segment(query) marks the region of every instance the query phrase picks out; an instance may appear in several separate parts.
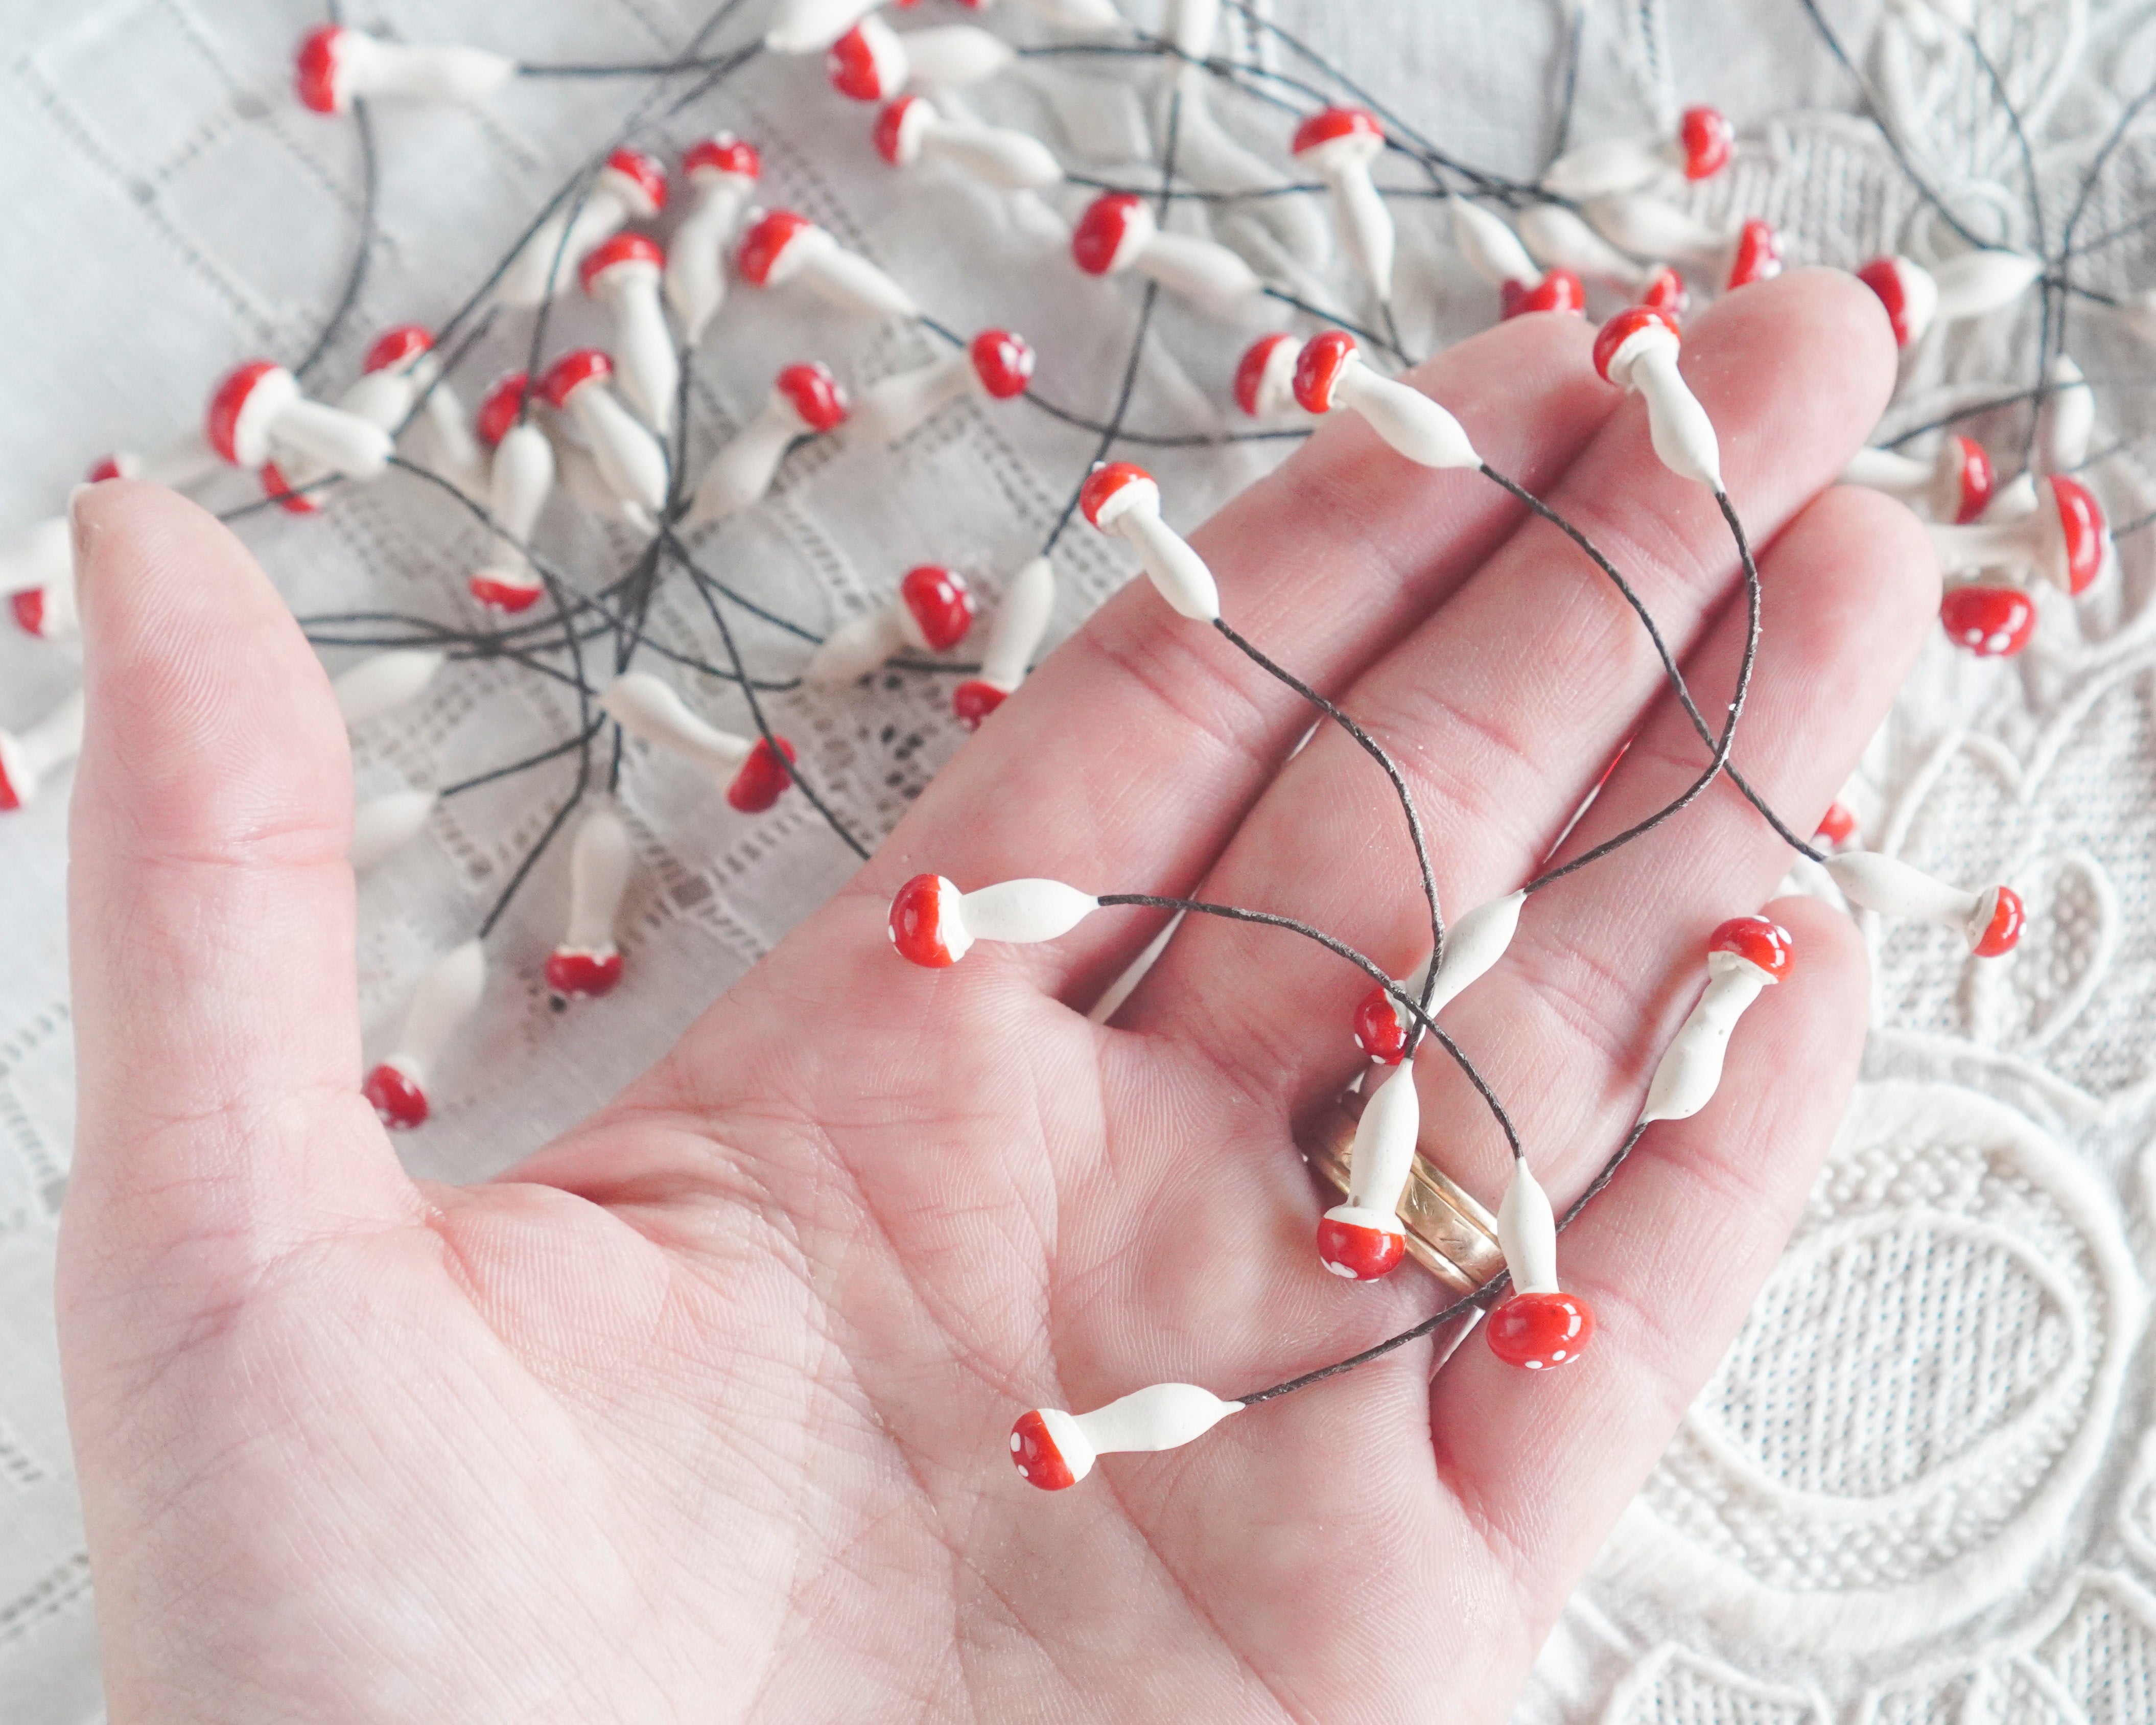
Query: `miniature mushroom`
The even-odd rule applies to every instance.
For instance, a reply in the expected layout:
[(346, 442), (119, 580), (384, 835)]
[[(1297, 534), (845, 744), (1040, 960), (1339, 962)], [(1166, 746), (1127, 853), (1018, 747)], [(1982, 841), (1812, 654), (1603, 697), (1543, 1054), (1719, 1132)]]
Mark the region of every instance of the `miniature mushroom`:
[(1856, 814), (1844, 803), (1838, 799), (1830, 803), (1819, 822), (1814, 834), (1815, 843), (1832, 850), (1845, 846), (1856, 832), (1858, 823)]
[(667, 454), (653, 433), (624, 408), (607, 384), (614, 369), (608, 354), (586, 347), (565, 354), (549, 368), (539, 388), (551, 406), (572, 416), (583, 433), (605, 483), (624, 502), (635, 506), (654, 521), (664, 515), (669, 485)]
[(544, 593), (544, 583), (531, 564), (526, 547), (537, 518), (553, 486), (557, 463), (552, 441), (540, 427), (520, 418), (529, 388), (526, 373), (516, 371), (499, 380), (482, 402), (477, 422), (479, 438), (494, 451), (489, 475), (488, 513), (493, 534), (486, 562), (468, 579), (471, 597), (484, 608), (511, 614), (527, 609)]
[(629, 880), (633, 855), (626, 828), (613, 808), (603, 802), (593, 809), (579, 825), (571, 853), (571, 903), (564, 939), (551, 951), (544, 968), (548, 989), (557, 1007), (572, 998), (600, 996), (610, 992), (619, 982), (624, 966), (615, 938), (615, 922)]
[(1995, 480), (1992, 465), (1982, 445), (1967, 436), (1950, 435), (1942, 439), (1929, 461), (1906, 456), (1887, 449), (1861, 449), (1843, 470), (1840, 482), (1876, 490), (1912, 501), (1922, 501), (1937, 521), (1965, 525), (1981, 515), (1992, 497)]
[(1029, 561), (1007, 588), (988, 634), (978, 675), (957, 684), (952, 698), (954, 715), (966, 729), (973, 730), (1019, 686), (1048, 625), (1056, 594), (1052, 566), (1045, 556)]
[(1737, 245), (1741, 234), (1697, 217), (1650, 190), (1630, 190), (1608, 193), (1586, 201), (1580, 208), (1586, 220), (1597, 234), (1622, 251), (1642, 257), (1686, 259), (1707, 265), (1716, 264)]
[[(434, 464), (444, 476), (465, 491), (475, 490), (485, 475), (484, 461), (454, 388), (444, 378), (431, 333), (421, 326), (407, 324), (384, 331), (371, 347), (362, 365), (365, 375), (399, 376), (408, 380), (418, 398)], [(408, 401), (398, 416), (398, 424), (411, 409)]]
[(2087, 487), (2065, 475), (2047, 476), (2051, 506), (2013, 519), (1958, 525), (1931, 525), (1929, 531), (1943, 569), (1951, 572), (1975, 568), (2030, 569), (2069, 594), (2079, 595), (2094, 581), (2103, 565), (2108, 527), (2102, 509)]
[(675, 233), (666, 260), (665, 293), (689, 345), (694, 347), (723, 303), (726, 292), (724, 254), (761, 175), (761, 157), (756, 147), (723, 131), (700, 141), (683, 157), (683, 171), (697, 199)]
[(445, 653), (429, 649), (401, 649), (377, 653), (359, 661), (332, 680), (331, 689), (341, 715), (347, 728), (355, 728), (418, 697), (447, 660)]
[(1396, 236), (1391, 214), (1374, 186), (1369, 165), (1385, 149), (1385, 135), (1375, 116), (1360, 107), (1328, 107), (1303, 119), (1294, 134), (1291, 152), (1297, 164), (1330, 187), (1335, 219), (1345, 249), (1381, 302), (1389, 303)]
[(1674, 319), (1682, 319), (1689, 302), (1689, 290), (1682, 275), (1672, 266), (1662, 265), (1658, 268), (1640, 294), (1636, 303), (1661, 311)]
[(1035, 368), (1034, 353), (1023, 337), (1007, 331), (991, 329), (980, 331), (967, 347), (923, 367), (890, 376), (863, 389), (851, 416), (856, 438), (867, 444), (890, 443), (906, 434), (947, 404), (966, 396), (992, 401), (1009, 400), (1024, 393)]
[(0, 728), (0, 813), (23, 808), (33, 800), (46, 773), (73, 759), (80, 752), (83, 737), (84, 697), (78, 689), (28, 728), (16, 733)]
[(976, 940), (1030, 944), (1059, 938), (1099, 906), (1097, 898), (1058, 881), (1035, 878), (1008, 880), (963, 894), (947, 878), (924, 873), (905, 881), (894, 898), (886, 932), (899, 955), (924, 968), (946, 968), (964, 957)]
[(1088, 1476), (1099, 1454), (1160, 1451), (1190, 1442), (1244, 1407), (1244, 1403), (1222, 1400), (1196, 1385), (1157, 1383), (1090, 1413), (1075, 1415), (1060, 1409), (1034, 1409), (1021, 1415), (1010, 1433), (1010, 1450), (1014, 1464), (1026, 1481), (1042, 1490), (1065, 1490)]
[(0, 593), (6, 593), (15, 622), (26, 633), (50, 641), (72, 639), (78, 627), (74, 592), (72, 531), (69, 518), (62, 515), (38, 521), (0, 552)]
[(767, 495), (786, 451), (796, 438), (830, 431), (848, 418), (847, 397), (829, 369), (819, 363), (791, 365), (780, 371), (763, 407), (717, 454), (698, 484), (684, 527), (722, 519), (752, 505)]
[(1984, 315), (2018, 299), (2043, 273), (2041, 259), (2005, 250), (1979, 250), (1963, 254), (1931, 271), (1900, 255), (1875, 259), (1856, 270), (1857, 276), (1875, 291), (1887, 312), (1897, 346), (1906, 348), (1918, 341), (1933, 326)]
[(1917, 919), (1954, 929), (1964, 937), (1974, 957), (1996, 957), (2011, 949), (2018, 941), (2025, 919), (2021, 898), (2010, 887), (2001, 885), (1976, 894), (1953, 887), (1902, 861), (1875, 852), (1857, 850), (1830, 856), (1823, 866), (1851, 903), (1882, 914)]
[(891, 102), (880, 112), (873, 133), (874, 146), (886, 162), (895, 167), (911, 167), (925, 155), (946, 161), (986, 184), (1005, 190), (1036, 189), (1060, 182), (1065, 175), (1053, 152), (1035, 138), (1018, 131), (946, 118), (925, 95), (908, 95)]
[(454, 949), (429, 968), (415, 991), (393, 1051), (368, 1074), (362, 1091), (386, 1127), (408, 1130), (423, 1124), (433, 1111), (428, 1085), (443, 1050), (477, 1006), (485, 985), (485, 964), (480, 942), (475, 939)]
[(1301, 344), (1288, 332), (1276, 332), (1260, 336), (1245, 350), (1238, 364), (1232, 390), (1238, 406), (1245, 415), (1258, 419), (1277, 418), (1299, 411), (1292, 383)]
[(1556, 1224), (1548, 1198), (1522, 1158), (1517, 1159), (1497, 1218), (1499, 1241), (1514, 1291), (1492, 1312), (1485, 1327), (1489, 1348), (1502, 1361), (1531, 1370), (1548, 1369), (1577, 1359), (1592, 1338), (1595, 1327), (1593, 1312), (1582, 1299), (1562, 1291), (1556, 1275)]
[(1652, 444), (1665, 465), (1682, 477), (1697, 480), (1719, 493), (1722, 490), (1717, 439), (1711, 420), (1683, 379), (1676, 362), (1681, 339), (1675, 319), (1650, 307), (1635, 306), (1618, 313), (1604, 325), (1594, 343), (1594, 361), (1604, 379), (1645, 398)]
[(308, 108), (323, 114), (346, 114), (353, 100), (394, 97), (465, 104), (480, 103), (503, 85), (516, 72), (515, 62), (495, 53), (456, 45), (415, 46), (388, 42), (348, 28), (333, 25), (315, 30), (303, 40), (295, 59), (295, 87), (300, 100)]
[(1552, 311), (1584, 316), (1585, 303), (1584, 285), (1576, 273), (1559, 266), (1541, 273), (1537, 279), (1506, 281), (1501, 288), (1501, 318), (1505, 320), (1533, 312)]
[(1137, 551), (1142, 566), (1161, 596), (1178, 613), (1199, 622), (1214, 622), (1220, 615), (1217, 585), (1202, 557), (1161, 520), (1158, 486), (1150, 474), (1132, 464), (1118, 462), (1096, 466), (1081, 487), (1081, 508), (1089, 522), (1101, 531), (1123, 539)]
[(1778, 276), (1783, 270), (1779, 234), (1766, 221), (1755, 218), (1745, 219), (1727, 250), (1728, 266), (1724, 277), (1725, 291)]
[(1294, 385), (1296, 401), (1309, 412), (1321, 415), (1344, 407), (1360, 413), (1385, 442), (1411, 461), (1430, 468), (1479, 467), (1482, 463), (1456, 418), (1439, 403), (1407, 383), (1378, 376), (1363, 363), (1353, 337), (1341, 330), (1322, 331), (1304, 345), (1297, 361)]
[(204, 429), (208, 442), (226, 461), (255, 471), (280, 455), (362, 480), (374, 479), (385, 470), (393, 446), (388, 431), (370, 421), (305, 398), (291, 372), (271, 362), (258, 361), (239, 367), (223, 379), (210, 401)]
[(798, 280), (840, 310), (868, 316), (918, 316), (918, 309), (903, 289), (885, 272), (856, 254), (842, 248), (829, 233), (795, 212), (776, 208), (754, 216), (737, 250), (737, 266), (742, 279), (752, 286), (776, 288)]
[(1405, 1231), (1397, 1211), (1412, 1173), (1419, 1131), (1419, 1112), (1412, 1056), (1404, 1059), (1368, 1098), (1357, 1122), (1350, 1153), (1348, 1192), (1345, 1201), (1326, 1210), (1316, 1232), (1320, 1261), (1333, 1274), (1351, 1280), (1375, 1280), (1389, 1273), (1405, 1255)]
[(672, 428), (680, 373), (679, 362), (660, 302), (660, 283), (666, 259), (657, 243), (639, 233), (619, 233), (593, 249), (578, 268), (585, 294), (604, 302), (612, 314), (618, 373), (629, 401), (654, 430), (665, 436)]
[(1790, 969), (1794, 944), (1786, 931), (1762, 915), (1730, 919), (1715, 928), (1707, 943), (1707, 988), (1661, 1057), (1650, 1086), (1640, 1122), (1687, 1118), (1699, 1111), (1712, 1096), (1719, 1083), (1729, 1038), (1742, 1015), (1767, 987), (1779, 984)]
[(2012, 657), (2025, 649), (2033, 637), (2039, 614), (2030, 595), (2016, 588), (1975, 583), (1948, 585), (1941, 598), (1941, 623), (1950, 640), (1979, 657)]
[(826, 71), (831, 83), (840, 93), (860, 101), (886, 101), (910, 84), (954, 87), (976, 82), (1004, 69), (1014, 59), (1014, 49), (995, 35), (972, 26), (943, 26), (899, 33), (870, 14), (834, 41), (826, 53)]
[(139, 479), (181, 490), (223, 469), (224, 459), (211, 447), (198, 424), (148, 456), (122, 450), (102, 457), (90, 467), (85, 476), (90, 484), (116, 478)]
[(1257, 295), (1264, 285), (1250, 266), (1237, 254), (1211, 240), (1161, 231), (1149, 206), (1134, 193), (1105, 193), (1088, 205), (1073, 231), (1071, 247), (1074, 259), (1085, 273), (1104, 277), (1132, 270), (1207, 309), (1219, 312)]
[(784, 737), (747, 739), (721, 732), (691, 712), (674, 689), (649, 673), (629, 672), (616, 678), (600, 696), (600, 705), (624, 732), (682, 755), (726, 779), (726, 798), (732, 807), (746, 814), (768, 810), (792, 780), (793, 746)]
[(432, 792), (408, 789), (374, 797), (357, 805), (347, 859), (355, 874), (364, 873), (409, 842), (422, 830), (439, 798)]
[(521, 246), (501, 280), (498, 292), (502, 302), (512, 306), (536, 306), (561, 289), (590, 251), (633, 219), (650, 221), (665, 205), (667, 189), (665, 171), (658, 161), (645, 152), (625, 146), (615, 149), (593, 178), (578, 208), (574, 198), (540, 223)]
[[(1424, 1014), (1431, 1019), (1495, 966), (1513, 939), (1527, 895), (1522, 890), (1478, 906), (1460, 917), (1447, 934), (1443, 962)], [(1354, 1039), (1368, 1055), (1380, 1064), (1394, 1065), (1404, 1059), (1409, 1044), (1409, 1018), (1386, 988), (1374, 987), (1359, 1004), (1354, 1019)], [(1428, 968), (1427, 959), (1412, 980), (1401, 984), (1402, 992), (1419, 1001)]]
[(975, 608), (968, 585), (957, 572), (939, 566), (922, 565), (908, 571), (891, 599), (836, 628), (811, 656), (803, 671), (803, 681), (813, 686), (832, 686), (850, 681), (874, 670), (900, 652), (946, 652), (965, 638), (972, 625)]
[(1556, 197), (1578, 201), (1634, 190), (1678, 177), (1695, 182), (1718, 174), (1732, 158), (1734, 130), (1719, 111), (1706, 105), (1685, 110), (1676, 136), (1656, 144), (1637, 139), (1602, 141), (1576, 147), (1558, 158), (1543, 177), (1543, 188)]

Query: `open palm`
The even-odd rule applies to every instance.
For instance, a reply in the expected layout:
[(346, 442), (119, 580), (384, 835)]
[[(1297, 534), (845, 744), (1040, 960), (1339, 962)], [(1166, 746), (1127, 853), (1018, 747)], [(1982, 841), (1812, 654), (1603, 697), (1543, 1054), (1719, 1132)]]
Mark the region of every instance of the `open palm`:
[[(1188, 892), (1306, 917), (1404, 971), (1423, 922), (1399, 810), (1369, 760), (1332, 729), (1290, 760), (1309, 710), (1139, 583), (1110, 603), (967, 744), (855, 881), (740, 982), (628, 1093), (493, 1183), (415, 1186), (359, 1095), (346, 752), (322, 673), (261, 572), (223, 530), (168, 493), (116, 481), (78, 508), (90, 721), (75, 799), (72, 914), (83, 1100), (61, 1260), (63, 1342), (115, 1722), (1501, 1719), (1563, 1598), (1728, 1340), (1794, 1219), (1853, 1075), (1864, 1014), (1861, 953), (1845, 922), (1807, 900), (1782, 904), (1797, 968), (1744, 1022), (1716, 1101), (1691, 1122), (1660, 1126), (1563, 1245), (1566, 1278), (1601, 1316), (1595, 1347), (1562, 1373), (1513, 1371), (1472, 1338), (1448, 1359), (1424, 1342), (1158, 1456), (1113, 1457), (1065, 1494), (1030, 1490), (1005, 1457), (1010, 1422), (1029, 1405), (1088, 1408), (1161, 1378), (1243, 1394), (1375, 1341), (1443, 1297), (1414, 1266), (1370, 1286), (1328, 1276), (1312, 1245), (1321, 1197), (1295, 1152), (1356, 1065), (1347, 1025), (1368, 978), (1288, 933), (1194, 920), (1106, 1029), (1082, 1012), (1159, 926), (1157, 913), (1105, 911), (1047, 947), (988, 947), (932, 973), (896, 959), (883, 927), (893, 889), (924, 870), (971, 886), (1035, 874), (1102, 891)], [(1635, 742), (1568, 845), (1589, 845), (1666, 800), (1703, 762), (1635, 621), (1585, 561), (1477, 475), (1414, 469), (1343, 419), (1196, 534), (1235, 624), (1372, 726), (1409, 772), (1453, 912), (1529, 876), (1621, 742)], [(1936, 603), (1924, 536), (1897, 506), (1827, 484), (1884, 405), (1894, 356), (1880, 307), (1848, 278), (1809, 271), (1732, 295), (1687, 335), (1685, 369), (1721, 430), (1732, 495), (1764, 550), (1765, 643), (1736, 758), (1763, 793), (1808, 830), (1884, 711)], [(1771, 892), (1787, 854), (1725, 784), (1670, 826), (1532, 899), (1509, 957), (1445, 1021), (1510, 1103), (1535, 1168), (1562, 1206), (1630, 1127), (1656, 1055), (1701, 985), (1705, 932)], [(1636, 580), (1711, 714), (1727, 696), (1742, 634), (1734, 554), (1709, 496), (1656, 465), (1640, 408), (1595, 379), (1578, 320), (1538, 315), (1467, 341), (1419, 372), (1496, 466), (1553, 499)], [(1423, 1060), (1425, 1141), (1486, 1202), (1502, 1189), (1503, 1143), (1456, 1073)]]

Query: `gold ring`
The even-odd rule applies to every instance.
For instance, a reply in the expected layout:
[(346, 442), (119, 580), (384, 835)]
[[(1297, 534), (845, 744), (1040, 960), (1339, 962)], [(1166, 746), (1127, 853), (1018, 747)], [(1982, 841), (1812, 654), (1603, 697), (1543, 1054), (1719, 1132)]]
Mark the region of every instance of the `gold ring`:
[[(1409, 1253), (1450, 1290), (1464, 1294), (1476, 1291), (1504, 1267), (1494, 1217), (1473, 1196), (1452, 1180), (1430, 1159), (1427, 1138), (1420, 1141), (1399, 1212)], [(1364, 1098), (1359, 1091), (1345, 1094), (1321, 1127), (1306, 1160), (1343, 1198), (1349, 1191), (1350, 1151)]]

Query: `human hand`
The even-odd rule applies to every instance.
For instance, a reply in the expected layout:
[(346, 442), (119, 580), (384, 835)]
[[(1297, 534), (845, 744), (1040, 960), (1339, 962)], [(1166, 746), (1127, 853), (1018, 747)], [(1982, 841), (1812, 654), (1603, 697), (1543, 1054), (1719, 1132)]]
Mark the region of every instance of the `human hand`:
[[(321, 668), (248, 553), (192, 505), (116, 481), (78, 506), (89, 722), (75, 793), (71, 908), (82, 1106), (59, 1267), (63, 1354), (114, 1722), (273, 1720), (1502, 1719), (1553, 1616), (1732, 1336), (1793, 1222), (1847, 1096), (1866, 1014), (1861, 949), (1847, 920), (1806, 899), (1772, 907), (1795, 937), (1795, 971), (1744, 1019), (1715, 1101), (1691, 1121), (1658, 1125), (1561, 1245), (1565, 1278), (1600, 1315), (1594, 1348), (1562, 1373), (1512, 1370), (1473, 1337), (1440, 1366), (1428, 1342), (1235, 1419), (1177, 1453), (1109, 1459), (1075, 1491), (1043, 1496), (1006, 1459), (1012, 1419), (1038, 1404), (1084, 1409), (1163, 1378), (1243, 1394), (1403, 1328), (1444, 1297), (1419, 1271), (1342, 1284), (1312, 1250), (1319, 1196), (1294, 1147), (1355, 1068), (1346, 1025), (1368, 978), (1288, 934), (1192, 919), (1108, 1029), (1081, 1014), (1159, 926), (1156, 914), (1104, 911), (1048, 946), (988, 947), (933, 973), (895, 958), (884, 929), (893, 890), (917, 871), (1202, 896), (1300, 916), (1404, 969), (1428, 936), (1398, 807), (1371, 762), (1331, 727), (1286, 762), (1312, 715), (1209, 631), (1173, 616), (1141, 580), (1108, 604), (963, 747), (855, 880), (734, 987), (626, 1094), (496, 1181), (458, 1189), (413, 1183), (359, 1092), (346, 746)], [(1345, 415), (1197, 534), (1235, 624), (1371, 726), (1409, 774), (1454, 912), (1530, 876), (1621, 742), (1638, 737), (1567, 846), (1577, 851), (1661, 803), (1705, 764), (1635, 619), (1581, 556), (1478, 475), (1410, 468)], [(1804, 271), (1731, 295), (1687, 332), (1684, 368), (1719, 429), (1731, 495), (1763, 552), (1765, 639), (1734, 759), (1804, 830), (1842, 783), (1931, 624), (1937, 587), (1922, 530), (1895, 504), (1829, 484), (1884, 408), (1895, 356), (1877, 301), (1847, 277)], [(1668, 826), (1532, 899), (1508, 957), (1442, 1019), (1511, 1105), (1532, 1166), (1562, 1209), (1630, 1127), (1657, 1054), (1698, 991), (1706, 932), (1771, 891), (1788, 852), (1725, 783)], [(1501, 325), (1421, 369), (1488, 458), (1574, 518), (1636, 583), (1710, 714), (1726, 699), (1743, 634), (1734, 552), (1709, 495), (1658, 465), (1640, 409), (1595, 378), (1580, 321), (1548, 315)], [(1494, 1205), (1507, 1164), (1488, 1114), (1455, 1072), (1423, 1059), (1424, 1114), (1456, 1178)]]

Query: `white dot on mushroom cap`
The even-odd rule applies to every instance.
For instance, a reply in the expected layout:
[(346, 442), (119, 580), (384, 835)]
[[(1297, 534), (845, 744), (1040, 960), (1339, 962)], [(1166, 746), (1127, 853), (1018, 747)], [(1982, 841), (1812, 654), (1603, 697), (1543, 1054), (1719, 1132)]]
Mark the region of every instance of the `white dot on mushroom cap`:
[(1527, 1369), (1533, 1370), (1538, 1370), (1543, 1368), (1545, 1362), (1537, 1359), (1529, 1359), (1525, 1363)]
[(1023, 1477), (1029, 1479), (1029, 1471), (1024, 1464), (1020, 1462), (1018, 1466), (1018, 1471)]
[(1325, 1267), (1331, 1272), (1339, 1276), (1348, 1279), (1354, 1279), (1355, 1272), (1348, 1267), (1330, 1260), (1325, 1260)]
[(1020, 1437), (1016, 1432), (1012, 1432), (1010, 1438), (1010, 1448), (1014, 1454), (1022, 1448), (1022, 1440)]

